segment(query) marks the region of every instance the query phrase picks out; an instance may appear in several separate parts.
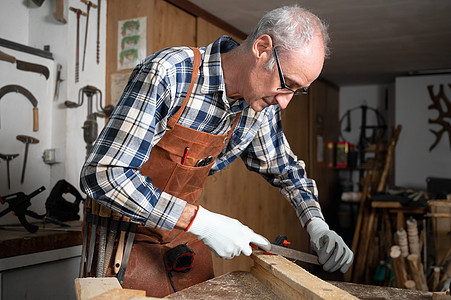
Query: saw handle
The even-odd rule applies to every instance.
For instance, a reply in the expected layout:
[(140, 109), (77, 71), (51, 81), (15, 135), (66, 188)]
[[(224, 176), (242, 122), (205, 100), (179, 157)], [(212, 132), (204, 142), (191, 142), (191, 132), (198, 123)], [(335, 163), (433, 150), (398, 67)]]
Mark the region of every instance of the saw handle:
[(33, 109), (33, 131), (35, 132), (39, 130), (39, 114), (38, 109), (39, 108), (35, 107)]

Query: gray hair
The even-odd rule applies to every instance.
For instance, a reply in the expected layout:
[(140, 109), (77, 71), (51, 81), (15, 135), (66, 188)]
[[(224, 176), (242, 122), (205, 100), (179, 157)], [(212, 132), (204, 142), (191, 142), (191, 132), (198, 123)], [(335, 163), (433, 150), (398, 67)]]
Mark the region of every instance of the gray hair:
[[(320, 33), (323, 40), (325, 55), (328, 56), (329, 52), (328, 44), (329, 42), (329, 36), (327, 30), (327, 24), (318, 17), (306, 9), (302, 8), (297, 5), (291, 5), (278, 8), (268, 12), (263, 16), (242, 44), (245, 50), (249, 50), (258, 37), (264, 34), (268, 34), (273, 40), (274, 45), (276, 45), (280, 53), (307, 46), (316, 34)], [(268, 67), (274, 66), (274, 57), (270, 62)]]

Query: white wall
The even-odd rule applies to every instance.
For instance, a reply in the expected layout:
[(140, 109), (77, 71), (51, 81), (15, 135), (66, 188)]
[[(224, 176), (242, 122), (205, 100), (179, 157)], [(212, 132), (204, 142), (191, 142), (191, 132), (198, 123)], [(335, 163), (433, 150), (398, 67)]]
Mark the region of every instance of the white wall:
[[(395, 178), (396, 185), (426, 189), (426, 177), (438, 177), (451, 178), (451, 143), (449, 133), (444, 133), (438, 145), (431, 152), (429, 149), (435, 140), (435, 136), (430, 130), (440, 131), (441, 126), (429, 124), (428, 120), (437, 118), (439, 113), (435, 110), (429, 110), (427, 107), (433, 103), (428, 92), (427, 86), (433, 85), (434, 89), (434, 95), (438, 93), (440, 85), (443, 85), (445, 94), (448, 100), (451, 101), (451, 88), (447, 85), (451, 84), (451, 75), (437, 75), (433, 76), (403, 77), (396, 78), (396, 102), (395, 117), (397, 122), (403, 125), (403, 129), (399, 139), (395, 155), (396, 159), (395, 164), (396, 171)], [(446, 111), (445, 103), (442, 99), (441, 106)], [(451, 119), (448, 117), (445, 121), (451, 125)]]
[[(4, 96), (0, 101), (1, 138), (0, 154), (20, 153), (19, 157), (12, 161), (11, 173), (16, 172), (14, 181), (12, 177), (11, 189), (7, 189), (5, 160), (0, 161), (0, 196), (22, 191), (28, 194), (43, 185), (48, 189), (34, 198), (30, 209), (38, 213), (45, 212), (45, 202), (51, 189), (58, 180), (65, 179), (79, 189), (79, 175), (86, 153), (82, 127), (87, 115), (86, 96), (84, 105), (75, 109), (68, 109), (63, 105), (66, 100), (78, 102), (79, 89), (89, 84), (104, 91), (105, 81), (106, 0), (101, 1), (100, 63), (96, 64), (97, 9), (91, 9), (90, 14), (85, 69), (81, 69), (82, 63), (86, 17), (81, 17), (80, 28), (80, 80), (75, 84), (76, 14), (67, 9), (71, 6), (86, 11), (86, 5), (78, 0), (64, 0), (64, 13), (68, 24), (63, 24), (55, 20), (52, 15), (56, 8), (55, 1), (45, 1), (40, 8), (31, 1), (1, 0), (0, 5), (0, 37), (18, 43), (43, 50), (44, 45), (49, 45), (54, 61), (0, 47), (2, 51), (28, 62), (43, 64), (49, 67), (51, 75), (48, 81), (40, 75), (15, 69), (14, 65), (0, 60), (0, 87), (9, 84), (19, 84), (30, 90), (37, 97), (40, 114), (41, 129), (37, 132), (33, 132), (28, 123), (32, 116), (24, 114), (31, 110), (31, 104), (21, 95), (13, 93)], [(42, 141), (35, 147), (30, 146), (25, 182), (20, 185), (20, 177), (24, 148), (16, 139), (18, 133), (37, 137)], [(61, 164), (47, 165), (42, 160), (42, 150), (56, 147), (63, 155)], [(57, 63), (62, 65), (62, 82), (57, 100), (53, 99)], [(10, 215), (0, 218), (0, 224), (17, 223), (17, 217)], [(104, 123), (104, 119), (97, 119), (100, 131)]]
[[(386, 101), (387, 89), (390, 87), (383, 85), (363, 85), (361, 86), (348, 86), (340, 87), (340, 95), (339, 93), (340, 100), (339, 115), (341, 119), (348, 110), (364, 105), (377, 110), (382, 114), (387, 121)], [(351, 112), (351, 132), (343, 132), (346, 125), (345, 121), (342, 122), (342, 133), (345, 140), (351, 143), (358, 144), (359, 140), (361, 120), (361, 110), (358, 109)], [(376, 125), (376, 115), (372, 112), (368, 110), (367, 117), (367, 125)]]

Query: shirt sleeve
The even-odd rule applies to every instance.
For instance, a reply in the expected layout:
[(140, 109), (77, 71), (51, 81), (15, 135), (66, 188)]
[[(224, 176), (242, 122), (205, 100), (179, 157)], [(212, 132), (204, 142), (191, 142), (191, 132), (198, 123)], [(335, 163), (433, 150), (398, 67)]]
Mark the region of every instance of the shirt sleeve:
[(185, 206), (185, 201), (170, 195), (153, 186), (151, 178), (142, 175), (139, 169), (150, 157), (151, 150), (156, 142), (156, 136), (162, 136), (165, 130), (167, 117), (172, 103), (171, 92), (171, 81), (166, 75), (167, 71), (157, 63), (146, 63), (137, 65), (132, 74), (120, 100), (104, 128), (97, 139), (81, 171), (80, 182), (81, 188), (86, 194), (107, 207), (122, 214), (129, 216), (131, 220), (147, 226), (167, 230), (173, 229)]
[(290, 148), (282, 129), (280, 110), (278, 107), (273, 109), (267, 109), (261, 125), (255, 137), (246, 149), (240, 156), (249, 170), (254, 171), (260, 174), (270, 183), (274, 186), (278, 187), (282, 195), (289, 200), (304, 227), (311, 219), (316, 217), (324, 219), (318, 200), (318, 193), (315, 181), (307, 177), (305, 167), (305, 163), (297, 158)]

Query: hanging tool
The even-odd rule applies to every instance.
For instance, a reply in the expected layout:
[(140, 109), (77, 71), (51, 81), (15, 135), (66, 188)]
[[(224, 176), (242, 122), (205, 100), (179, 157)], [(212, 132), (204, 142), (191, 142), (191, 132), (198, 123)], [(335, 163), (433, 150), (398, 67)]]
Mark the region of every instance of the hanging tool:
[(101, 1), (103, 0), (98, 0), (97, 20), (97, 37), (96, 54), (96, 63), (99, 64), (100, 60), (100, 40), (99, 35), (100, 37), (100, 25), (101, 7)]
[(92, 223), (91, 206), (91, 202), (95, 200), (93, 200), (88, 196), (87, 196), (85, 201), (85, 205), (84, 209), (85, 209), (84, 223), (83, 234), (83, 240), (81, 258), (79, 276), (79, 278), (84, 278), (85, 276), (85, 265), (87, 260), (86, 257), (87, 240), (89, 227), (89, 224)]
[(39, 116), (38, 109), (37, 107), (38, 103), (35, 97), (28, 90), (21, 86), (12, 84), (13, 85), (7, 85), (1, 88), (0, 91), (0, 99), (6, 94), (12, 92), (14, 92), (19, 93), (23, 95), (32, 103), (33, 107), (33, 131), (38, 131), (39, 129)]
[(130, 222), (130, 226), (128, 232), (127, 240), (120, 268), (117, 274), (117, 279), (122, 286), (124, 278), (130, 255), (133, 244), (136, 231), (138, 224), (136, 223)]
[[(87, 119), (84, 123), (83, 127), (84, 133), (84, 139), (86, 143), (86, 155), (87, 157), (92, 147), (93, 142), (96, 140), (98, 132), (98, 127), (96, 119), (98, 117), (106, 118), (111, 114), (114, 108), (112, 105), (102, 106), (102, 91), (93, 86), (87, 85), (79, 90), (79, 97), (77, 103), (70, 101), (65, 101), (65, 105), (69, 108), (73, 108), (80, 107), (84, 102), (84, 95), (88, 96), (88, 112)], [(97, 111), (93, 113), (93, 98), (94, 94), (96, 97), (96, 107)]]
[(119, 229), (121, 231), (117, 249), (116, 252), (114, 263), (114, 267), (113, 269), (115, 274), (117, 274), (120, 270), (123, 257), (125, 238), (126, 232), (128, 231), (130, 223), (129, 218), (125, 217), (124, 216), (120, 224)]
[(64, 17), (64, 0), (56, 0), (56, 10), (57, 11), (53, 12), (53, 17), (58, 21), (64, 24), (68, 23)]
[(63, 65), (59, 64), (57, 66), (57, 72), (55, 88), (54, 96), (54, 100), (55, 102), (58, 98), (59, 94), (60, 83), (63, 81), (64, 81), (61, 77), (62, 66)]
[(100, 205), (99, 215), (100, 219), (100, 229), (99, 238), (98, 251), (97, 262), (96, 277), (104, 277), (105, 275), (103, 274), (105, 261), (105, 255), (107, 243), (107, 234), (109, 219), (111, 216), (111, 210), (102, 205)]
[(25, 171), (27, 160), (29, 144), (35, 144), (39, 143), (39, 140), (33, 137), (25, 135), (17, 135), (16, 138), (18, 140), (24, 143), (25, 143), (25, 150), (23, 164), (21, 179), (21, 183), (25, 182), (24, 181)]
[(38, 73), (44, 75), (46, 79), (48, 79), (50, 74), (49, 70), (46, 66), (29, 62), (18, 60), (13, 56), (9, 55), (2, 51), (0, 51), (0, 60), (6, 61), (12, 63), (16, 63), (16, 68), (23, 71), (28, 71)]
[(106, 273), (111, 260), (113, 250), (116, 237), (121, 217), (121, 214), (118, 213), (114, 211), (112, 211), (112, 216), (108, 238), (106, 247), (104, 265), (103, 275), (104, 277)]
[(73, 7), (69, 7), (70, 10), (77, 14), (77, 22), (76, 41), (76, 53), (75, 72), (75, 82), (78, 82), (79, 80), (79, 49), (80, 29), (80, 16), (87, 16), (87, 14), (79, 9), (77, 9)]
[(31, 204), (31, 199), (46, 189), (42, 186), (30, 194), (26, 195), (22, 192), (20, 192), (0, 197), (0, 203), (3, 204), (8, 203), (9, 207), (1, 212), (0, 213), (0, 217), (4, 216), (10, 211), (19, 218), (20, 223), (31, 233), (35, 233), (38, 229), (38, 226), (30, 224), (24, 216), (27, 215), (37, 219), (43, 219), (45, 215), (39, 215), (36, 213), (27, 209)]
[(84, 71), (85, 61), (86, 52), (87, 42), (88, 29), (89, 19), (90, 8), (97, 8), (97, 5), (93, 4), (91, 1), (85, 0), (79, 0), (82, 2), (86, 4), (87, 6), (86, 26), (85, 29), (85, 38), (84, 43), (83, 58), (82, 71)]
[(92, 198), (91, 205), (91, 212), (92, 216), (91, 229), (91, 233), (89, 245), (88, 259), (87, 264), (87, 268), (86, 272), (89, 273), (91, 272), (92, 263), (93, 259), (94, 249), (96, 241), (96, 238), (97, 226), (99, 222), (99, 207), (100, 209), (98, 202), (93, 199)]
[(0, 154), (0, 158), (6, 160), (7, 168), (7, 175), (8, 189), (10, 189), (10, 173), (9, 162), (16, 157), (20, 155), (18, 154)]

